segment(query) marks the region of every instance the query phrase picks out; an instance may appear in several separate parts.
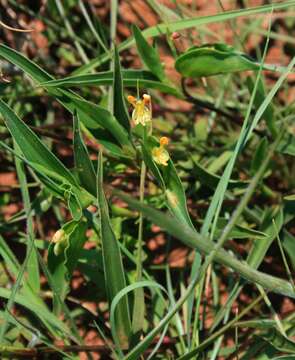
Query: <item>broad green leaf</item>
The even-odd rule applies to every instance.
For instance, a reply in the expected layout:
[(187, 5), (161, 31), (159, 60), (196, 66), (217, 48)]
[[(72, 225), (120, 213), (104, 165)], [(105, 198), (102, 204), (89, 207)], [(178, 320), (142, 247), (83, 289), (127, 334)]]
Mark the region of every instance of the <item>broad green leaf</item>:
[(176, 217), (179, 220), (185, 223), (193, 229), (194, 229), (187, 207), (186, 198), (184, 190), (180, 179), (178, 175), (175, 167), (171, 159), (168, 162), (168, 166), (162, 169), (163, 178), (165, 183), (165, 194), (167, 199), (167, 203), (170, 210)]
[(162, 63), (161, 62), (159, 55), (156, 49), (149, 45), (145, 38), (142, 34), (138, 27), (134, 24), (132, 28), (133, 32), (133, 35), (136, 42), (136, 46), (139, 53), (141, 59), (146, 66), (158, 79), (162, 81), (165, 79), (165, 75)]
[(106, 129), (110, 134), (117, 142), (126, 152), (127, 154), (132, 155), (133, 153), (133, 147), (129, 139), (129, 136), (126, 130), (122, 127), (111, 113), (107, 110), (103, 108), (88, 101), (80, 99), (75, 96), (70, 96), (66, 99), (61, 98), (61, 101), (64, 102), (70, 100), (69, 105), (73, 112), (76, 110), (81, 120), (90, 131), (101, 128)]
[(75, 167), (80, 181), (82, 185), (88, 192), (94, 196), (96, 196), (96, 174), (92, 163), (90, 159), (89, 154), (86, 147), (81, 135), (79, 117), (74, 115), (73, 120), (73, 129), (74, 135), (73, 139), (74, 147), (74, 151)]
[(103, 268), (102, 252), (101, 249), (91, 249), (87, 250), (82, 248), (77, 267), (81, 271), (86, 279), (92, 282), (96, 285), (100, 292), (100, 297), (105, 298), (106, 297), (105, 288), (106, 290)]
[[(135, 70), (129, 69), (127, 70), (121, 69), (123, 83), (124, 87), (143, 88), (153, 89), (176, 96), (182, 98), (183, 94), (177, 89), (165, 83), (160, 82), (151, 72), (143, 70)], [(78, 88), (86, 86), (99, 86), (112, 85), (113, 81), (113, 71), (106, 71), (98, 73), (81, 75), (67, 77), (62, 79), (54, 80), (42, 83), (41, 85), (49, 89), (52, 88), (59, 88), (78, 87)]]
[[(250, 70), (254, 70), (258, 71), (261, 65), (260, 63), (252, 59), (247, 55), (241, 52), (237, 51), (232, 47), (226, 44), (219, 43), (215, 44), (207, 44), (200, 46), (195, 46), (189, 49), (183, 54), (178, 57), (175, 63), (175, 69), (185, 77), (206, 77), (221, 74)], [(284, 70), (280, 67), (267, 65), (263, 65), (263, 69), (278, 71)]]
[(119, 54), (116, 46), (114, 49), (114, 55), (113, 78), (113, 96), (112, 100), (113, 104), (113, 114), (122, 126), (130, 133), (130, 126), (129, 115), (127, 110), (125, 100), (124, 98), (123, 83)]
[(82, 215), (82, 205), (75, 193), (71, 192), (70, 191), (68, 195), (66, 195), (68, 207), (74, 220), (77, 221), (78, 221), (81, 219)]
[(165, 183), (161, 173), (159, 169), (155, 163), (152, 158), (151, 153), (153, 146), (158, 146), (158, 142), (155, 139), (151, 138), (147, 138), (142, 146), (142, 153), (143, 159), (147, 167), (151, 172), (162, 188), (163, 189), (165, 189)]
[(83, 249), (84, 244), (87, 239), (86, 236), (87, 224), (84, 218), (78, 223), (77, 223), (75, 227), (69, 236), (68, 246), (65, 249), (65, 265), (69, 274), (70, 277), (77, 265), (78, 259), (80, 258), (82, 247)]
[[(103, 188), (103, 171), (102, 154), (100, 153), (99, 163), (98, 186), (98, 201), (100, 216), (100, 227), (102, 247), (103, 260), (105, 280), (109, 303), (111, 304), (116, 295), (126, 286), (124, 271), (118, 240), (116, 238), (110, 221), (108, 207)], [(120, 347), (125, 350), (129, 345), (129, 340), (131, 333), (131, 325), (128, 300), (125, 296), (117, 307), (115, 315), (116, 327), (116, 332), (118, 335)]]

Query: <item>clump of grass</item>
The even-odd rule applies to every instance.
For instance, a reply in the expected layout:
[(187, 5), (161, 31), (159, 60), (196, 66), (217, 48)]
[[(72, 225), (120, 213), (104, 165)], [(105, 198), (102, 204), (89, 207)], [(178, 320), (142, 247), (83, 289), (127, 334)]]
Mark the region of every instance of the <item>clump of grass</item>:
[[(283, 314), (269, 296), (274, 293), (282, 302), (295, 297), (292, 269), (294, 265), (293, 198), (290, 193), (294, 184), (292, 158), (295, 154), (292, 130), (293, 110), (291, 105), (278, 101), (277, 96), (282, 89), (288, 89), (288, 76), (294, 70), (295, 57), (287, 65), (266, 63), (270, 39), (280, 36), (271, 30), (272, 14), (277, 10), (284, 10), (286, 24), (293, 1), (219, 13), (212, 16), (181, 18), (188, 10), (179, 5), (176, 12), (153, 1), (148, 3), (164, 23), (142, 30), (133, 25), (131, 36), (123, 42), (115, 44), (118, 19), (118, 2), (111, 2), (109, 40), (104, 23), (94, 16), (93, 8), (78, 0), (78, 5), (55, 0), (40, 18), (47, 26), (47, 39), (55, 44), (67, 39), (69, 46), (56, 54), (75, 68), (68, 76), (56, 78), (45, 70), (44, 59), (31, 59), (7, 44), (0, 44), (0, 58), (23, 72), (1, 88), (0, 111), (2, 117), (0, 145), (4, 168), (15, 169), (20, 192), (6, 191), (1, 198), (1, 205), (20, 199), (24, 208), (1, 223), (0, 250), (3, 275), (0, 297), (6, 300), (0, 315), (0, 351), (2, 357), (52, 356), (74, 358), (79, 351), (122, 359), (165, 358), (269, 358), (294, 354), (294, 314)], [(242, 49), (248, 38), (241, 36), (238, 43), (226, 44), (220, 35), (211, 33), (209, 24), (231, 21), (231, 30), (238, 36), (234, 20), (245, 16), (252, 19), (254, 14), (271, 14), (262, 54), (253, 59)], [(151, 45), (149, 38), (160, 38), (173, 62), (178, 82), (168, 76), (158, 46)], [(174, 251), (179, 254), (179, 245), (190, 249), (185, 264), (175, 271), (168, 261)], [(134, 46), (143, 68), (124, 67), (124, 52)], [(105, 345), (89, 345), (81, 334), (94, 329)], [(156, 230), (164, 240), (167, 249), (150, 250)], [(257, 20), (255, 24), (244, 21), (241, 33), (261, 31), (261, 23)], [(275, 248), (277, 238), (281, 257), (273, 256), (268, 272), (262, 266)], [(10, 0), (14, 8), (36, 18), (37, 14), (27, 7)], [(172, 110), (171, 99), (180, 107), (185, 101), (190, 104), (190, 111)], [(198, 27), (200, 44), (189, 34), (184, 30)], [(177, 43), (181, 35), (188, 46), (180, 53)], [(153, 260), (158, 251), (164, 260), (157, 266)], [(89, 311), (84, 300), (96, 305), (96, 311)], [(275, 74), (275, 80), (268, 79), (266, 70)], [(86, 284), (75, 292), (78, 280)], [(54, 17), (63, 18), (63, 22), (54, 21)], [(214, 34), (216, 41), (208, 40)]]

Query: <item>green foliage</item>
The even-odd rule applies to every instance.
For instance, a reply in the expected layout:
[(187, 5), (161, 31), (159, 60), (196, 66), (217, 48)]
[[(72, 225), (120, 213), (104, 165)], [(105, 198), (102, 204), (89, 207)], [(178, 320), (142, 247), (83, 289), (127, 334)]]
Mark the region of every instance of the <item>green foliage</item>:
[[(118, 1), (110, 1), (110, 25), (97, 18), (92, 5), (79, 1), (49, 1), (45, 12), (36, 13), (24, 3), (8, 0), (14, 11), (21, 11), (44, 22), (47, 53), (30, 51), (27, 55), (14, 49), (18, 45), (7, 36), (7, 44), (0, 45), (3, 79), (12, 68), (11, 81), (0, 86), (0, 120), (1, 172), (16, 175), (17, 181), (0, 189), (0, 263), (0, 297), (5, 305), (0, 314), (0, 357), (54, 356), (75, 359), (83, 349), (89, 350), (87, 332), (96, 329), (105, 344), (101, 355), (121, 359), (182, 359), (230, 357), (266, 359), (292, 358), (294, 353), (294, 313), (283, 313), (280, 304), (272, 307), (272, 292), (285, 302), (295, 299), (295, 288), (290, 268), (295, 269), (294, 227), (295, 209), (293, 157), (295, 153), (294, 126), (294, 105), (287, 102), (286, 95), (291, 85), (286, 79), (294, 70), (295, 58), (276, 66), (264, 63), (272, 39), (294, 43), (292, 36), (284, 36), (271, 26), (265, 32), (260, 18), (235, 24), (237, 18), (291, 9), (295, 1), (291, 1), (189, 18), (188, 6), (176, 4), (176, 11), (154, 1), (147, 3), (159, 17), (159, 24), (142, 30), (134, 23), (131, 36), (119, 44), (114, 44), (121, 19)], [(257, 52), (256, 61), (246, 53), (248, 36), (255, 33), (267, 35), (263, 54)], [(213, 32), (209, 25), (229, 21), (236, 40), (226, 44), (222, 32)], [(171, 61), (172, 66), (163, 66), (162, 53)], [(290, 17), (281, 15), (282, 21), (287, 28)], [(276, 72), (274, 80), (265, 70)], [(180, 51), (182, 39), (188, 48)], [(140, 63), (144, 68), (135, 68)]]

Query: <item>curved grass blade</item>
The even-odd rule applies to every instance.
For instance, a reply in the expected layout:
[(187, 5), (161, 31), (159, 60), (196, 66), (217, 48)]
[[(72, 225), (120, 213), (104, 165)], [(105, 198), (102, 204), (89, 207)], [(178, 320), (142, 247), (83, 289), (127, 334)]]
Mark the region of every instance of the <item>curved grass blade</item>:
[[(157, 288), (161, 290), (169, 296), (169, 295), (166, 290), (163, 286), (153, 281), (145, 280), (144, 281), (140, 281), (127, 286), (124, 288), (119, 292), (117, 294), (114, 298), (111, 304), (110, 315), (110, 319), (112, 334), (115, 343), (118, 347), (118, 351), (120, 356), (123, 357), (123, 354), (118, 345), (120, 345), (120, 340), (117, 334), (116, 325), (115, 315), (116, 313), (116, 309), (119, 305), (122, 299), (127, 296), (128, 292), (135, 291), (144, 287), (155, 288)], [(167, 332), (165, 328), (164, 333)], [(161, 342), (156, 345), (159, 346)]]
[[(151, 72), (143, 70), (125, 70), (121, 69), (123, 85), (126, 87), (132, 87), (137, 88), (138, 85), (141, 88), (146, 88), (158, 90), (164, 93), (167, 93), (178, 97), (183, 98), (183, 94), (177, 89), (165, 83), (160, 82)], [(97, 86), (112, 85), (113, 79), (113, 71), (107, 71), (98, 73), (81, 75), (67, 77), (62, 79), (54, 80), (42, 83), (41, 85), (48, 88), (55, 87), (66, 87)]]

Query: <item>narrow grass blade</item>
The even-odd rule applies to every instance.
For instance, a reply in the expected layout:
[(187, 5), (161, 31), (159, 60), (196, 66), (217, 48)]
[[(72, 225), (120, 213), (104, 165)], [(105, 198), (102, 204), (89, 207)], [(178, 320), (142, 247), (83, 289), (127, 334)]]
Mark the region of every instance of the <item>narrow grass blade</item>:
[[(278, 135), (278, 131), (274, 116), (274, 111), (271, 101), (266, 108), (262, 116), (265, 120), (269, 130), (271, 134), (274, 138)], [(262, 79), (259, 79), (257, 90), (254, 99), (254, 104), (256, 109), (258, 109), (262, 103), (266, 95), (265, 92), (264, 85)], [(254, 86), (253, 80), (249, 77), (247, 77), (246, 83), (248, 87), (250, 94), (253, 92)]]
[(113, 78), (113, 113), (115, 117), (124, 128), (130, 133), (130, 126), (129, 117), (124, 97), (123, 84), (119, 54), (116, 45), (114, 48), (114, 55)]
[[(20, 183), (25, 212), (26, 216), (27, 228), (27, 252), (30, 248), (29, 243), (35, 241), (33, 223), (33, 218), (31, 210), (30, 193), (29, 195), (27, 180), (24, 165), (19, 158), (15, 157), (15, 161), (17, 174)], [(38, 262), (37, 254), (36, 253), (37, 249), (34, 247), (29, 259), (27, 269), (28, 273), (27, 280), (32, 290), (37, 294), (39, 293), (40, 289), (40, 276)], [(16, 152), (20, 151), (17, 145), (15, 143)]]
[(74, 115), (73, 120), (73, 131), (74, 135), (73, 139), (74, 147), (74, 153), (75, 165), (78, 176), (82, 186), (91, 194), (96, 197), (96, 185), (97, 183), (96, 178), (96, 174), (92, 163), (89, 157), (89, 155), (81, 134), (80, 130), (80, 126), (79, 117)]
[[(109, 302), (111, 304), (116, 295), (126, 286), (124, 270), (119, 245), (112, 228), (109, 217), (108, 206), (103, 190), (103, 165), (102, 154), (100, 153), (99, 163), (98, 186), (98, 202), (100, 214), (100, 226), (102, 246), (104, 270)], [(131, 333), (131, 324), (129, 311), (128, 298), (124, 297), (121, 301), (116, 310), (116, 331), (121, 349), (126, 349), (129, 345), (129, 340)]]
[(35, 134), (13, 111), (13, 110), (0, 99), (0, 111), (4, 118), (5, 123), (15, 141), (26, 158), (30, 162), (41, 166), (44, 170), (48, 169), (50, 171), (50, 175), (54, 175), (57, 179), (64, 179), (64, 181), (76, 186), (77, 184), (76, 180), (70, 172), (61, 162), (40, 140)]
[[(116, 318), (115, 313), (116, 315), (116, 309), (120, 304), (121, 301), (126, 297), (129, 292), (138, 290), (140, 288), (146, 287), (153, 288), (157, 288), (168, 295), (169, 296), (167, 292), (164, 287), (157, 283), (152, 281), (148, 281), (147, 280), (143, 281), (137, 282), (128, 286), (127, 286), (117, 293), (117, 294), (114, 298), (111, 304), (110, 315), (110, 320), (113, 338), (116, 344), (119, 345), (120, 343), (120, 339), (117, 333), (116, 324)], [(123, 355), (122, 351), (119, 351), (120, 356), (123, 357)]]
[[(49, 323), (52, 328), (52, 333), (56, 338), (60, 337), (69, 336), (70, 331), (64, 323), (54, 315), (44, 306), (42, 306), (31, 297), (21, 294), (15, 294), (15, 303), (22, 306), (28, 310), (31, 311), (36, 315), (40, 322), (44, 324), (47, 328)], [(8, 299), (12, 296), (12, 292), (8, 289), (0, 288), (0, 297), (3, 298)], [(3, 341), (0, 342), (3, 343)]]
[[(121, 69), (123, 85), (126, 87), (155, 89), (156, 90), (176, 96), (183, 99), (183, 94), (177, 89), (168, 84), (160, 82), (151, 72), (143, 70), (133, 70), (131, 69), (125, 70)], [(106, 71), (98, 73), (72, 76), (61, 79), (48, 81), (40, 84), (50, 90), (50, 88), (58, 88), (79, 87), (77, 88), (88, 86), (99, 86), (112, 85), (113, 81), (113, 71)]]
[(163, 66), (160, 59), (159, 54), (152, 46), (150, 46), (144, 37), (139, 29), (136, 25), (133, 25), (133, 35), (136, 42), (136, 46), (139, 53), (141, 59), (148, 69), (161, 81), (165, 80), (165, 75)]

